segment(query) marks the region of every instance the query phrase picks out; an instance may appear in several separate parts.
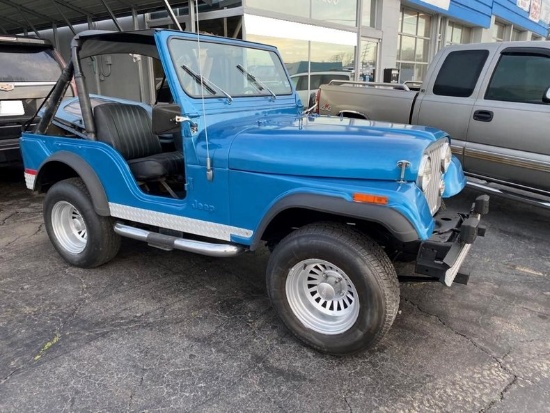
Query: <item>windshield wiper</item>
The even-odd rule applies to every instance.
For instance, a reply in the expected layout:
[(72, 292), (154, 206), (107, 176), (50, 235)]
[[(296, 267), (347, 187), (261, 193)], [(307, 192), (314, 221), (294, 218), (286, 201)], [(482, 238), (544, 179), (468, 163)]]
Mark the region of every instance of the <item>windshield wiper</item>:
[(247, 80), (251, 82), (256, 88), (259, 91), (267, 90), (272, 96), (273, 100), (277, 98), (276, 94), (268, 87), (254, 76), (247, 71), (242, 65), (238, 64), (236, 67), (241, 73), (247, 77)]
[(233, 99), (231, 95), (230, 95), (223, 89), (210, 80), (203, 77), (203, 76), (196, 73), (186, 65), (181, 65), (182, 69), (186, 71), (197, 83), (202, 85), (209, 92), (215, 96), (216, 92), (210, 85), (214, 86), (217, 89), (223, 94), (225, 95), (227, 99), (229, 104), (231, 103)]

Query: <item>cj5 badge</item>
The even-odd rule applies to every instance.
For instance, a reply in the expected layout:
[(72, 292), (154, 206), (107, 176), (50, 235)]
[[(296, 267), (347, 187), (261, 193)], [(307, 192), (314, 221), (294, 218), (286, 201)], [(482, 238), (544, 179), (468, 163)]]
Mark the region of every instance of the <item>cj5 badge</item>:
[(11, 91), (15, 88), (14, 84), (8, 83), (0, 83), (0, 91), (7, 91), (5, 92)]

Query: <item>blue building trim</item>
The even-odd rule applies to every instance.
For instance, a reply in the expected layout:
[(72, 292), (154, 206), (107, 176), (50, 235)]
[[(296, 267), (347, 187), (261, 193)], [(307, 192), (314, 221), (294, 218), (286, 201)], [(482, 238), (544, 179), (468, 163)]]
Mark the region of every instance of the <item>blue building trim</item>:
[(431, 10), (442, 15), (473, 26), (488, 28), (491, 22), (492, 6), (493, 0), (481, 0), (477, 1), (471, 0), (451, 0), (448, 10), (443, 9), (432, 5), (422, 0), (409, 0), (403, 3), (406, 3), (422, 7), (422, 8)]
[(499, 18), (507, 21), (515, 26), (518, 26), (524, 29), (529, 30), (541, 36), (546, 37), (548, 34), (548, 27), (543, 21), (535, 22), (529, 19), (529, 13), (517, 7), (515, 0), (493, 0), (493, 14)]
[(535, 22), (529, 19), (529, 13), (519, 8), (516, 0), (451, 0), (448, 11), (425, 2), (429, 0), (405, 0), (403, 4), (414, 5), (434, 12), (460, 22), (476, 27), (489, 28), (491, 24), (491, 18), (493, 14), (500, 19), (504, 20), (524, 30), (528, 30), (541, 36), (547, 37), (549, 28), (547, 24), (541, 21)]

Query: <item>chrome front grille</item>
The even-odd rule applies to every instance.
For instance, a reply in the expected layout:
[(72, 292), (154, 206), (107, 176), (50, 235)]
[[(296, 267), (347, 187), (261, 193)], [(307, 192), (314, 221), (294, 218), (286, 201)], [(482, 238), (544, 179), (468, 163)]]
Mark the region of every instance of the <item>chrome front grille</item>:
[(427, 148), (426, 153), (431, 159), (432, 171), (432, 177), (425, 192), (425, 195), (432, 215), (434, 215), (439, 209), (441, 205), (441, 201), (440, 188), (442, 176), (442, 167), (443, 147), (447, 141), (446, 139), (441, 139), (435, 142)]

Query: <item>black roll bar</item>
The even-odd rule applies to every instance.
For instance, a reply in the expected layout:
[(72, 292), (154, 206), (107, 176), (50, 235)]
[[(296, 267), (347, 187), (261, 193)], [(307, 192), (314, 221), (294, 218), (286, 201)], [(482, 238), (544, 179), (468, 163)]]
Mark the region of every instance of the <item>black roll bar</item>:
[(45, 104), (45, 110), (43, 115), (37, 125), (35, 131), (36, 134), (44, 134), (59, 106), (69, 86), (73, 76), (74, 68), (73, 62), (71, 60), (63, 70), (61, 75), (52, 90)]
[(86, 133), (90, 140), (96, 140), (96, 130), (92, 112), (92, 109), (86, 84), (84, 75), (82, 71), (79, 56), (79, 52), (81, 45), (81, 41), (76, 36), (71, 42), (71, 50), (72, 62), (74, 66), (74, 77), (83, 120)]

